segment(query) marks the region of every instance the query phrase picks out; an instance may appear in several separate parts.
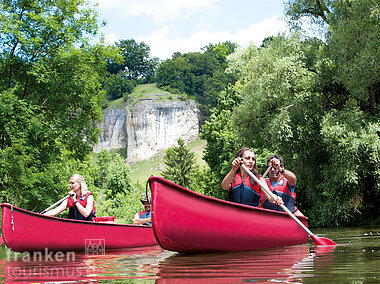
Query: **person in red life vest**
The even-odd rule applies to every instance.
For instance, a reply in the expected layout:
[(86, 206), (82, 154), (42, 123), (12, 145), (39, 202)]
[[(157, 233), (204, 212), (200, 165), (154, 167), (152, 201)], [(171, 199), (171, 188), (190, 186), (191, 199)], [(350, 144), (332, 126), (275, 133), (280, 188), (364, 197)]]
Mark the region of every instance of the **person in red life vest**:
[(150, 226), (152, 225), (151, 220), (151, 197), (149, 193), (147, 197), (146, 194), (143, 194), (140, 199), (141, 202), (144, 206), (145, 211), (141, 211), (141, 212), (135, 214), (133, 221), (133, 224), (140, 225), (146, 225)]
[(43, 214), (49, 216), (54, 216), (62, 212), (67, 208), (69, 208), (68, 218), (71, 219), (91, 221), (94, 221), (95, 217), (95, 207), (93, 195), (88, 191), (86, 183), (83, 177), (79, 174), (75, 174), (70, 177), (69, 182), (70, 189), (71, 191), (67, 194), (72, 195), (66, 200), (65, 200), (57, 207)]
[(248, 205), (257, 207), (264, 196), (265, 196), (272, 202), (276, 204), (283, 204), (282, 199), (278, 196), (274, 199), (263, 190), (261, 190), (258, 184), (249, 176), (247, 172), (240, 167), (241, 163), (243, 163), (262, 183), (265, 187), (266, 184), (264, 180), (258, 173), (256, 162), (255, 153), (251, 149), (247, 148), (241, 148), (237, 153), (232, 163), (232, 167), (228, 174), (224, 178), (221, 185), (224, 190), (229, 190), (228, 196), (228, 200), (234, 202)]
[[(284, 168), (284, 164), (283, 159), (280, 155), (271, 155), (267, 161), (267, 165), (271, 167), (269, 173), (270, 177), (265, 179), (267, 185), (272, 192), (278, 196), (282, 197), (285, 206), (293, 213), (297, 216), (305, 216), (296, 208), (295, 203), (296, 195), (295, 191), (296, 181), (296, 177), (294, 173)], [(284, 212), (277, 204), (270, 203), (266, 198), (263, 198), (261, 205), (262, 208), (274, 210)]]

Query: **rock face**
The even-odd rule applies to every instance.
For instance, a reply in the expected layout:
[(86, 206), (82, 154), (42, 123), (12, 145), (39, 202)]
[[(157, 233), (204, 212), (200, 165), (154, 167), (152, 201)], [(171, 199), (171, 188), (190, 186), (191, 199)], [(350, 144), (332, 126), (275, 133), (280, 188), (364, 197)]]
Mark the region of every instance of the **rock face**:
[(103, 111), (103, 121), (100, 126), (101, 128), (101, 132), (99, 136), (98, 143), (93, 147), (93, 151), (97, 153), (103, 149), (112, 150), (126, 147), (127, 140), (126, 123), (126, 113), (124, 109), (110, 109)]
[(114, 109), (103, 111), (104, 119), (101, 125), (102, 131), (99, 137), (99, 143), (94, 146), (94, 152), (98, 152), (103, 149), (114, 150), (112, 149), (127, 148), (127, 161), (131, 163), (151, 158), (159, 151), (177, 145), (178, 138), (182, 138), (186, 143), (194, 141), (198, 138), (199, 134), (198, 117), (198, 110), (194, 101), (179, 101), (169, 102), (146, 100), (148, 101), (140, 101), (137, 105), (123, 109)]

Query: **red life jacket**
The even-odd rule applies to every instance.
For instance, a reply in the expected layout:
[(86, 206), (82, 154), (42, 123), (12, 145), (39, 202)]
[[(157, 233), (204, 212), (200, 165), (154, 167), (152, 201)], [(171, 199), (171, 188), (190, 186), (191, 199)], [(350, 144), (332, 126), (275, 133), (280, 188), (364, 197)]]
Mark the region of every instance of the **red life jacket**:
[[(95, 220), (95, 201), (93, 201), (93, 207), (91, 212), (89, 216), (85, 217), (81, 214), (70, 197), (67, 200), (67, 205), (69, 209), (69, 213), (68, 218), (71, 219), (93, 221)], [(88, 198), (92, 193), (88, 192), (84, 195), (80, 196), (80, 198), (76, 200), (84, 207), (86, 207)]]
[[(296, 193), (294, 191), (293, 193), (289, 190), (288, 185), (288, 180), (284, 177), (281, 175), (278, 180), (277, 183), (274, 189), (269, 177), (265, 179), (269, 189), (275, 194), (279, 196), (283, 199), (284, 203), (285, 206), (293, 213), (296, 211), (295, 206)], [(271, 203), (265, 196), (264, 197), (261, 203), (263, 208), (279, 211), (284, 212), (279, 205)]]
[(259, 205), (262, 198), (263, 194), (260, 189), (258, 183), (252, 186), (248, 175), (243, 182), (240, 172), (235, 175), (235, 179), (232, 186), (229, 191), (228, 196), (229, 201), (248, 205), (257, 207)]

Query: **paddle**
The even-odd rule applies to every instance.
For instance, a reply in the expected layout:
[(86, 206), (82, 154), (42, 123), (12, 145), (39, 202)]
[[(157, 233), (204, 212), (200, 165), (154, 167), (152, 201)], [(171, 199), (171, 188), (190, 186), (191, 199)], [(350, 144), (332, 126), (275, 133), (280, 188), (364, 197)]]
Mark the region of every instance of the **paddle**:
[[(285, 205), (281, 204), (280, 207), (295, 221), (308, 233), (313, 240), (314, 241), (314, 245), (319, 246), (326, 246), (337, 245), (336, 243), (329, 239), (324, 237), (318, 237), (311, 232), (288, 208)], [(248, 173), (250, 177), (254, 179), (259, 186), (268, 193), (271, 197), (275, 199), (276, 196), (262, 184), (260, 180), (243, 164), (241, 164), (241, 167)]]
[(267, 175), (271, 168), (271, 166), (269, 166), (262, 176), (262, 178), (265, 178), (266, 174)]
[(40, 214), (43, 214), (59, 204), (63, 201), (70, 197), (70, 194), (68, 194), (68, 195), (64, 197), (52, 205), (47, 208), (48, 209), (43, 210)]
[[(62, 202), (63, 201), (70, 197), (70, 194), (68, 194), (68, 195), (64, 197), (55, 203), (44, 210), (40, 213), (38, 214), (43, 214), (51, 209)], [(0, 236), (0, 245), (4, 243), (4, 240), (2, 236)]]

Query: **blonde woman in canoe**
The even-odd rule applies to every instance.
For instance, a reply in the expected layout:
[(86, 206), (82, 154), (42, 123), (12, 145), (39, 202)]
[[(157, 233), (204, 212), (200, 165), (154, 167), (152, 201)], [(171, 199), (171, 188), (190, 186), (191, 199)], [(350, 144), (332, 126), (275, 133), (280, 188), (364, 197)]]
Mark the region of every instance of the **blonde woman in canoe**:
[(279, 204), (277, 205), (283, 204), (282, 198), (278, 196), (274, 199), (264, 190), (261, 190), (259, 186), (240, 166), (242, 162), (266, 187), (266, 181), (259, 175), (256, 163), (256, 159), (254, 151), (249, 148), (241, 148), (237, 153), (234, 160), (233, 160), (231, 169), (222, 182), (222, 188), (229, 191), (228, 196), (228, 200), (234, 202), (248, 205), (256, 207), (260, 204), (261, 200), (265, 197), (272, 203)]
[(83, 177), (79, 174), (75, 174), (70, 177), (69, 181), (70, 191), (68, 194), (71, 196), (65, 200), (57, 207), (43, 214), (49, 216), (54, 216), (62, 212), (67, 208), (69, 208), (68, 218), (71, 219), (90, 221), (93, 221), (95, 218), (95, 207), (93, 195), (88, 191), (86, 183)]

